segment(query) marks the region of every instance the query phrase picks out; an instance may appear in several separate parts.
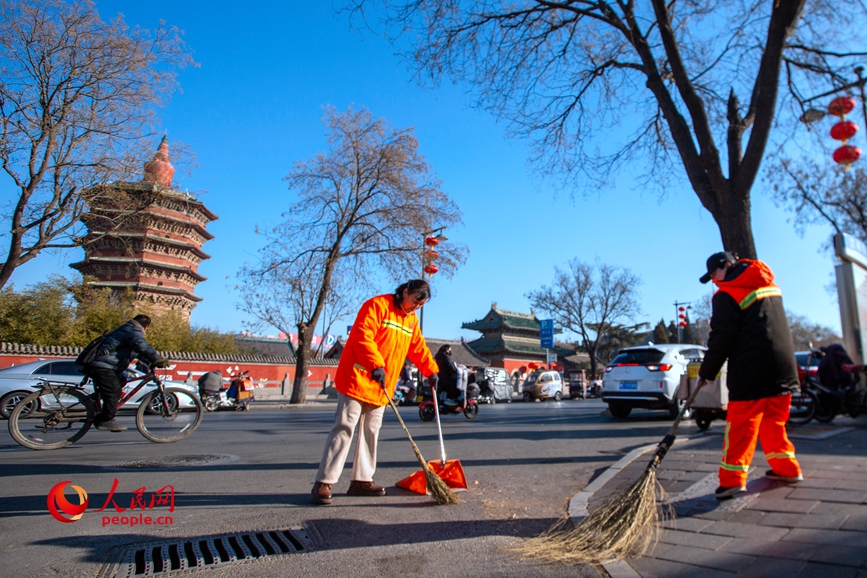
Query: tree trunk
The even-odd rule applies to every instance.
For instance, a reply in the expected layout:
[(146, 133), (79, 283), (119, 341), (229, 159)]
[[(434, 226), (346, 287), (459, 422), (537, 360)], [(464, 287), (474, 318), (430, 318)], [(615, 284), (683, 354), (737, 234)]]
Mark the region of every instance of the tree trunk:
[(289, 404), (305, 404), (307, 399), (310, 345), (311, 340), (310, 328), (304, 324), (298, 324), (298, 345), (296, 351), (296, 372), (293, 384), (293, 389)]
[(732, 183), (724, 201), (719, 203), (712, 215), (719, 228), (723, 249), (736, 254), (739, 258), (756, 259), (757, 255), (751, 225), (749, 190), (740, 190)]

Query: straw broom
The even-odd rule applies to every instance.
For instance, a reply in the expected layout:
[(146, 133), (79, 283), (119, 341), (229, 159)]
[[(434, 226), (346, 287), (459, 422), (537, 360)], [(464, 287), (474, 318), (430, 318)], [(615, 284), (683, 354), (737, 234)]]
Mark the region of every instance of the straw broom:
[(615, 495), (572, 528), (567, 528), (569, 517), (560, 520), (544, 533), (517, 546), (513, 550), (526, 557), (534, 557), (549, 562), (559, 562), (575, 564), (622, 560), (627, 557), (641, 557), (655, 544), (658, 537), (660, 519), (673, 518), (673, 511), (657, 504), (665, 502), (666, 494), (656, 476), (656, 471), (675, 439), (676, 431), (685, 412), (689, 408), (705, 381), (701, 378), (665, 437), (658, 446), (650, 462), (641, 477), (625, 491)]
[(420, 452), (404, 422), (401, 417), (397, 408), (383, 383), (383, 389), (390, 405), (407, 436), (410, 442), (417, 459), (421, 465), (424, 471), (427, 488), (435, 499), (439, 505), (451, 505), (461, 503), (457, 496), (435, 472), (433, 472)]

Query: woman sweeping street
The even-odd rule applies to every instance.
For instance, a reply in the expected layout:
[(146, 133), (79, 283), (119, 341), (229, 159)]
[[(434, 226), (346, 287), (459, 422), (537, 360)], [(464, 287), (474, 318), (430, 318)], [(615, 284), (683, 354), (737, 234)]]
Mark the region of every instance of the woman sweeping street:
[(351, 496), (385, 496), (385, 488), (374, 483), (373, 478), (376, 469), (378, 436), (388, 399), (383, 390), (385, 386), (392, 397), (398, 378), (406, 359), (410, 360), (428, 380), (435, 387), (438, 369), (421, 333), (416, 313), (430, 297), (430, 287), (426, 281), (418, 279), (399, 285), (393, 294), (373, 297), (362, 305), (350, 332), (335, 375), (335, 386), (338, 392), (338, 400), (334, 424), (327, 439), (312, 492), (313, 504), (331, 504), (333, 500), (332, 488), (337, 482), (345, 464), (356, 426), (359, 432), (352, 469), (352, 477), (347, 494)]

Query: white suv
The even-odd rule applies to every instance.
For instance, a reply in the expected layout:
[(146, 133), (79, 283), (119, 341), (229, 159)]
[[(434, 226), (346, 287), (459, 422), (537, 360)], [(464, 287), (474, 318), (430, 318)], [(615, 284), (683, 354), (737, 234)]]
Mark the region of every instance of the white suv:
[(603, 378), (602, 400), (608, 404), (609, 411), (615, 418), (627, 418), (633, 408), (658, 409), (667, 409), (673, 418), (677, 416), (684, 402), (676, 399), (676, 390), (689, 362), (703, 359), (706, 348), (695, 344), (651, 344), (622, 349), (610, 364), (605, 367)]

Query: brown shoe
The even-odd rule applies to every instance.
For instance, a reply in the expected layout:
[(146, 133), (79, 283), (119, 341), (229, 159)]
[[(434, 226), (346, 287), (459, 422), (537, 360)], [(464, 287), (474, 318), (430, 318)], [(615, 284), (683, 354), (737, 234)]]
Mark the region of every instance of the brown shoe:
[(350, 496), (385, 496), (386, 492), (385, 488), (377, 485), (372, 482), (351, 481), (347, 494)]
[(315, 482), (311, 494), (313, 504), (324, 505), (332, 504), (332, 499), (331, 484)]

